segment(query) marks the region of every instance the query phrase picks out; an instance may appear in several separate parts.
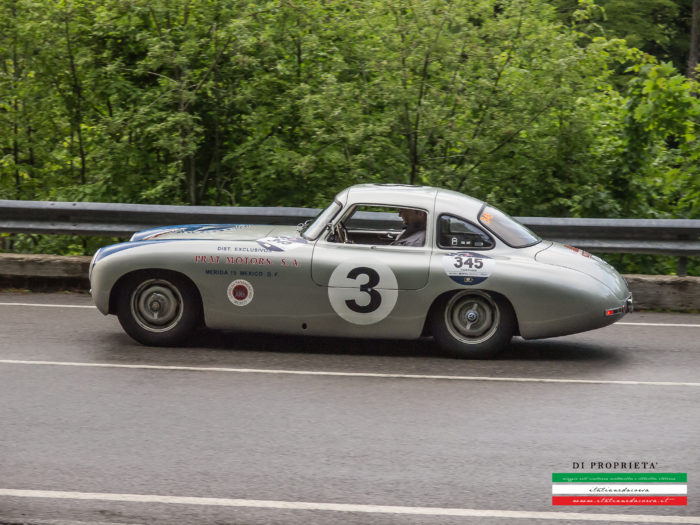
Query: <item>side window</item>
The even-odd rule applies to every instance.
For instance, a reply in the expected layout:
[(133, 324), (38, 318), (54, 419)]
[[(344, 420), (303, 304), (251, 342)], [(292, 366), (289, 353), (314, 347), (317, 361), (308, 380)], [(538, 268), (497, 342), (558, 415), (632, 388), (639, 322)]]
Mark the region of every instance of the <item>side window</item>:
[(425, 237), (427, 218), (427, 212), (419, 209), (393, 206), (363, 205), (356, 205), (336, 226), (326, 239), (330, 242), (371, 245), (413, 246), (420, 247), (425, 246)]
[(452, 248), (459, 249), (469, 248), (476, 249), (488, 249), (493, 248), (494, 244), (493, 240), (481, 229), (465, 220), (451, 215), (441, 215), (438, 222), (438, 247), (448, 249)]
[(368, 230), (392, 230), (401, 231), (403, 224), (402, 220), (398, 213), (398, 208), (363, 205), (359, 205), (354, 208), (351, 215), (344, 220), (344, 226), (349, 229)]

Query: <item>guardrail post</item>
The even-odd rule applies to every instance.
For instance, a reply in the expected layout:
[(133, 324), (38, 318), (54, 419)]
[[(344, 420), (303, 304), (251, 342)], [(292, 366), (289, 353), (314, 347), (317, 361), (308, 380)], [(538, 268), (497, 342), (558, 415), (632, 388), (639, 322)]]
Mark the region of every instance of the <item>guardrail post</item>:
[(685, 256), (680, 256), (678, 262), (678, 270), (677, 275), (683, 277), (687, 276), (687, 264), (688, 258)]

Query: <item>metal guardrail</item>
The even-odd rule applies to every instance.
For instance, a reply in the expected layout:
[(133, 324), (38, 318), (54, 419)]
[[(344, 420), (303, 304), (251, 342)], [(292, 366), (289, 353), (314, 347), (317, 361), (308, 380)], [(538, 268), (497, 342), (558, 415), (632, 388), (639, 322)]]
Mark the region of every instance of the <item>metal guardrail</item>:
[(134, 232), (158, 226), (186, 224), (215, 224), (219, 223), (270, 224), (294, 225), (315, 216), (319, 210), (303, 208), (178, 206), (172, 205), (151, 205), (108, 203), (29, 201), (0, 200), (0, 231), (15, 233), (60, 234), (87, 236), (130, 237)]
[[(268, 207), (226, 207), (151, 205), (104, 203), (0, 200), (0, 232), (44, 234), (63, 234), (87, 236), (128, 237), (137, 231), (158, 226), (178, 224), (208, 224), (227, 223), (295, 225), (315, 216), (321, 210), (304, 208)], [(679, 275), (684, 275), (688, 256), (700, 256), (700, 220), (674, 219), (586, 219), (531, 217), (519, 217), (518, 220), (544, 238), (554, 240), (596, 253), (665, 254), (679, 257)]]

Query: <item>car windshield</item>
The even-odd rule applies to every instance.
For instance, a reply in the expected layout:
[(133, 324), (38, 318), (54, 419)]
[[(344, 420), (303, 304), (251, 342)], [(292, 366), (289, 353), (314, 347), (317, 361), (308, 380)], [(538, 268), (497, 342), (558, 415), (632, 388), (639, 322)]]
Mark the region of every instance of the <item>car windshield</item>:
[(511, 247), (520, 248), (531, 246), (540, 242), (541, 238), (517, 221), (502, 211), (492, 206), (485, 205), (482, 210), (479, 217), (479, 222), (498, 237)]
[(315, 240), (321, 234), (328, 223), (335, 217), (342, 207), (340, 203), (334, 200), (329, 206), (316, 217), (314, 221), (309, 224), (306, 228), (301, 231), (303, 237), (308, 240)]

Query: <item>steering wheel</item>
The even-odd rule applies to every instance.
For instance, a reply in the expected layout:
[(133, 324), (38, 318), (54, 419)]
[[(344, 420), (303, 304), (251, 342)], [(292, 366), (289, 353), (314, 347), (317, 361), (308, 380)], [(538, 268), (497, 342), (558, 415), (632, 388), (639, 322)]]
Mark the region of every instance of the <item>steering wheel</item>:
[(336, 224), (334, 228), (334, 232), (338, 240), (338, 242), (342, 243), (346, 243), (348, 242), (347, 235), (347, 231), (343, 225), (340, 222)]

